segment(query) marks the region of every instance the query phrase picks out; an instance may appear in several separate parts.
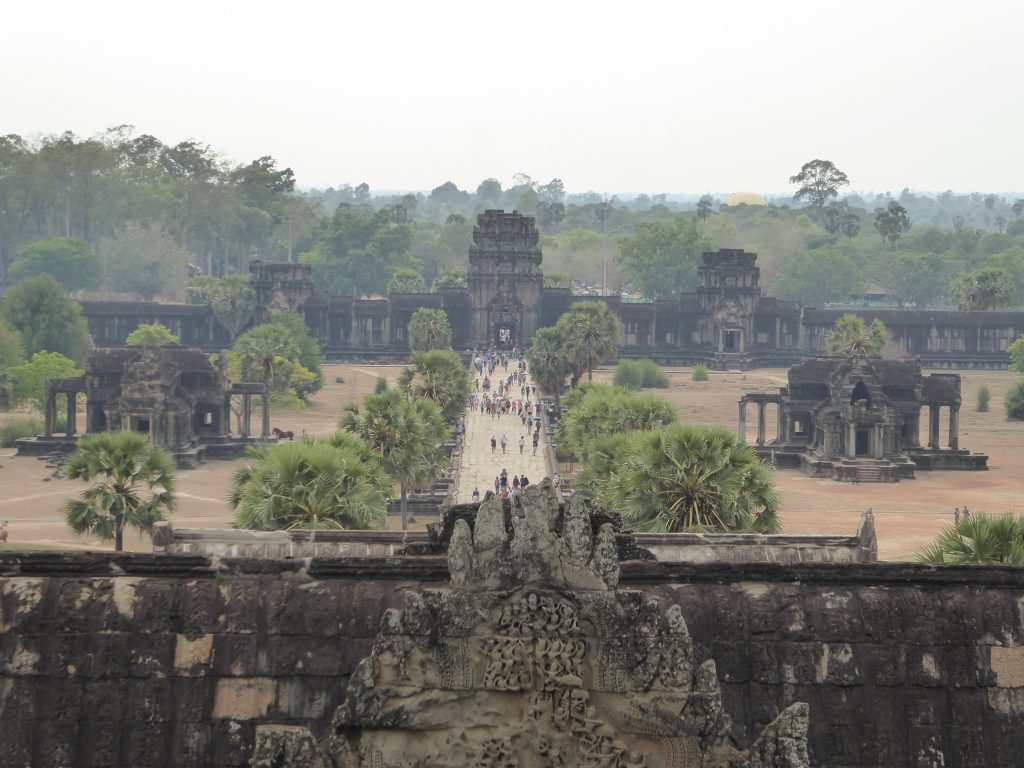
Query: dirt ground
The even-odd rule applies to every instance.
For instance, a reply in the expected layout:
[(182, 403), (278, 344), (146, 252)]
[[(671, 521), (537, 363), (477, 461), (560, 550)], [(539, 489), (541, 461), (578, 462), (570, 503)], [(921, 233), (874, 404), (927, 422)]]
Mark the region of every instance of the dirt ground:
[[(881, 559), (908, 560), (952, 520), (953, 507), (967, 505), (974, 511), (1023, 511), (1019, 498), (1024, 487), (1024, 425), (1005, 420), (1001, 396), (1018, 376), (1008, 372), (964, 371), (960, 446), (989, 454), (989, 472), (919, 472), (916, 480), (897, 483), (852, 485), (810, 478), (795, 470), (779, 470), (775, 476), (783, 498), (781, 518), (786, 533), (853, 534), (862, 511), (870, 507), (875, 511)], [(98, 541), (77, 537), (66, 528), (60, 510), (63, 500), (81, 492), (83, 484), (61, 479), (48, 479), (50, 472), (39, 459), (13, 456), (13, 449), (0, 451), (0, 520), (9, 520), (10, 543), (75, 548), (109, 548)], [(654, 392), (669, 399), (679, 410), (683, 421), (737, 427), (737, 402), (743, 392), (770, 391), (785, 384), (785, 369), (767, 369), (743, 373), (712, 373), (709, 382), (691, 382), (689, 369), (669, 369), (671, 388)], [(361, 400), (382, 374), (394, 382), (399, 366), (329, 365), (324, 367), (326, 385), (307, 412), (274, 414), (271, 424), (299, 433), (324, 434), (332, 433), (344, 402)], [(225, 501), (232, 473), (241, 461), (212, 461), (200, 468), (179, 473), (179, 508), (171, 518), (178, 527), (227, 527), (232, 517)], [(992, 389), (991, 409), (987, 414), (974, 411), (974, 392), (982, 382)], [(125, 546), (135, 551), (149, 551), (149, 541), (129, 532)], [(756, 408), (749, 406), (747, 420), (750, 440), (756, 427)], [(768, 407), (768, 439), (775, 435), (774, 408)], [(595, 380), (610, 380), (610, 371), (597, 371)], [(10, 419), (17, 414), (0, 414), (0, 419)], [(945, 414), (941, 431), (945, 442)]]

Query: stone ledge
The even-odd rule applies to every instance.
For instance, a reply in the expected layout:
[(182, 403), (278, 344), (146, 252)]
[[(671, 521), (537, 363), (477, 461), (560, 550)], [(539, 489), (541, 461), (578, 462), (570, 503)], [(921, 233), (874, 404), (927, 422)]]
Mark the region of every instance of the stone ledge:
[[(254, 576), (295, 579), (376, 579), (443, 582), (450, 580), (445, 556), (369, 558), (212, 558), (184, 555), (96, 552), (0, 553), (0, 577), (46, 576), (89, 577), (146, 576), (180, 578), (222, 578)], [(893, 586), (898, 585), (1024, 588), (1024, 567), (1008, 565), (929, 565), (910, 563), (845, 563), (811, 562), (792, 564), (765, 562), (727, 563), (670, 563), (650, 561), (623, 561), (620, 581), (621, 585), (666, 584), (721, 584), (754, 581), (783, 584), (819, 584)]]

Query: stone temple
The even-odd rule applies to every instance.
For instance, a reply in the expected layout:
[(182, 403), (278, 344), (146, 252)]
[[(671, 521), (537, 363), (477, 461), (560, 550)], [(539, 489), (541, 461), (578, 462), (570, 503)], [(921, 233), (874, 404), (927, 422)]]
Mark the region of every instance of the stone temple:
[[(747, 405), (756, 405), (756, 450), (761, 457), (779, 467), (798, 467), (813, 476), (845, 481), (885, 482), (913, 478), (916, 470), (986, 470), (988, 457), (959, 447), (959, 412), (961, 405), (961, 377), (957, 374), (923, 374), (918, 360), (875, 360), (839, 357), (807, 358), (788, 370), (788, 385), (773, 393), (746, 393), (739, 401), (738, 435), (747, 436)], [(769, 405), (776, 410), (777, 433), (771, 441), (766, 440), (766, 411)], [(944, 446), (940, 434), (940, 415), (944, 408), (948, 414), (948, 432)], [(927, 439), (924, 446), (919, 441), (923, 409), (927, 408)]]
[[(406, 329), (412, 313), (421, 306), (443, 310), (448, 316), (456, 349), (495, 345), (528, 345), (536, 328), (553, 325), (576, 299), (568, 289), (544, 288), (539, 236), (533, 217), (491, 209), (478, 217), (468, 255), (468, 288), (370, 299), (327, 295), (315, 289), (311, 264), (252, 262), (251, 271), (259, 305), (256, 321), (279, 309), (300, 314), (329, 360), (402, 358), (408, 354)], [(618, 296), (590, 297), (606, 304), (621, 319), (620, 357), (650, 357), (660, 362), (687, 365), (702, 363), (721, 370), (787, 366), (826, 351), (825, 336), (844, 311), (811, 307), (775, 299), (762, 291), (756, 255), (737, 248), (703, 254), (696, 290), (648, 303), (625, 302)], [(926, 367), (1006, 368), (1008, 346), (1024, 332), (1024, 312), (971, 312), (867, 309), (855, 312), (869, 321), (881, 318), (890, 334), (891, 356), (919, 358)], [(230, 345), (230, 336), (208, 307), (144, 302), (81, 302), (95, 344), (118, 347), (139, 323), (163, 323), (187, 345), (214, 352)]]

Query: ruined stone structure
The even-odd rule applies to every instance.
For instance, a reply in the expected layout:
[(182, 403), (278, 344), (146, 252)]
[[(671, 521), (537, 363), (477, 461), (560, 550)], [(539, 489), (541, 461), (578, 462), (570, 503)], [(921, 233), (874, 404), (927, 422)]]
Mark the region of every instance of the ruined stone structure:
[[(745, 440), (747, 432), (746, 409), (751, 403), (757, 406), (756, 448), (760, 456), (781, 467), (799, 467), (809, 474), (833, 479), (882, 482), (914, 477), (915, 470), (945, 469), (956, 470), (987, 470), (987, 457), (959, 447), (959, 411), (961, 404), (961, 380), (959, 374), (923, 374), (919, 360), (873, 360), (843, 357), (804, 359), (788, 371), (788, 386), (774, 393), (749, 393), (740, 398), (738, 434)], [(771, 442), (766, 441), (766, 411), (769, 404), (777, 410), (777, 433)], [(940, 439), (940, 410), (948, 408), (948, 436), (946, 448)], [(922, 408), (928, 407), (928, 439), (923, 447), (919, 438)]]
[[(84, 394), (86, 403), (86, 434), (130, 429), (148, 435), (152, 443), (169, 450), (180, 467), (192, 467), (209, 456), (233, 457), (251, 438), (252, 397), (260, 397), (263, 415), (259, 433), (261, 440), (269, 437), (269, 391), (264, 383), (229, 383), (223, 369), (213, 365), (206, 353), (174, 344), (158, 346), (96, 348), (90, 354), (82, 377), (46, 381), (45, 435), (18, 441), (19, 452), (38, 455), (50, 452), (55, 447), (72, 448), (76, 437), (76, 404), (78, 395)], [(69, 418), (65, 435), (55, 434), (56, 406), (58, 396), (66, 397)], [(237, 421), (239, 434), (232, 438), (230, 424), (232, 398), (238, 398), (241, 408)]]
[[(702, 753), (725, 730), (728, 748), (755, 754), (787, 725), (806, 726), (809, 764), (823, 768), (1018, 768), (1024, 749), (1024, 570), (1011, 566), (929, 566), (905, 563), (670, 563), (620, 559), (617, 590), (554, 586), (476, 592), (464, 586), (483, 562), (490, 533), (471, 530), (462, 551), (472, 556), (463, 589), (452, 589), (445, 557), (309, 558), (260, 559), (94, 552), (0, 552), (0, 766), (129, 766), (133, 768), (315, 764), (321, 749), (342, 743), (371, 746), (391, 729), (368, 727), (392, 710), (396, 735), (423, 734), (426, 746), (466, 728), (465, 744), (497, 755), (536, 744), (523, 723), (542, 735), (542, 724), (554, 731), (548, 754), (580, 733), (595, 750), (641, 752), (640, 739), (651, 739), (650, 765), (669, 750), (658, 733), (670, 728), (686, 737), (692, 724), (712, 723)], [(506, 716), (487, 739), (475, 723), (493, 722), (495, 709), (457, 710), (458, 717), (423, 732), (431, 708), (397, 685), (401, 677), (427, 680), (437, 656), (419, 651), (432, 638), (475, 661), (449, 680), (484, 679), (495, 651), (494, 682), (503, 678), (502, 649), (512, 649), (511, 670), (531, 669), (531, 690), (434, 687), (440, 713), (463, 701), (527, 702), (535, 696), (569, 698), (568, 728), (553, 728), (564, 709), (527, 708), (522, 723)], [(573, 665), (578, 640), (585, 646), (579, 675), (567, 674), (548, 692), (541, 685), (562, 655), (557, 640)], [(682, 728), (668, 705), (682, 701), (687, 679), (673, 670), (693, 672)], [(639, 663), (628, 668), (593, 664), (621, 650)], [(565, 545), (568, 564), (583, 560), (580, 547)], [(684, 737), (672, 755), (689, 755), (693, 742)], [(462, 616), (466, 623), (445, 628), (444, 619)], [(402, 729), (403, 711), (416, 728)], [(380, 682), (379, 697), (366, 684)]]
[[(501, 343), (528, 345), (536, 328), (552, 325), (575, 299), (568, 289), (543, 289), (539, 237), (532, 216), (488, 210), (478, 217), (469, 254), (469, 290), (447, 289), (431, 294), (396, 294), (382, 300), (327, 296), (315, 290), (311, 265), (254, 261), (250, 268), (261, 309), (257, 319), (265, 319), (273, 309), (300, 313), (329, 359), (405, 357), (408, 353), (406, 330), (410, 315), (419, 307), (439, 308), (448, 315), (456, 350)], [(704, 254), (696, 292), (648, 303), (626, 303), (616, 296), (597, 298), (622, 319), (621, 357), (650, 357), (665, 363), (688, 364), (704, 363), (719, 369), (791, 365), (806, 356), (825, 353), (825, 335), (846, 311), (822, 309), (777, 300), (763, 294), (755, 254), (738, 249), (727, 249)], [(892, 356), (917, 357), (928, 367), (1006, 368), (1008, 346), (1024, 332), (1024, 312), (880, 311), (854, 311), (866, 320), (881, 319), (890, 333)], [(230, 343), (229, 335), (206, 306), (158, 305), (151, 302), (81, 302), (96, 345), (117, 347), (141, 323), (163, 322), (188, 345), (215, 352)]]

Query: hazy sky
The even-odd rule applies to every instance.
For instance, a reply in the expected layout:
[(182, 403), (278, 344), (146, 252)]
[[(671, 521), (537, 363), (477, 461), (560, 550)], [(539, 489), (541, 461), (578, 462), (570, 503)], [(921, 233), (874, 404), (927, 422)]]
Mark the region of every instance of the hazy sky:
[(518, 170), (544, 181), (560, 176), (570, 191), (721, 192), (789, 192), (788, 178), (808, 159), (830, 159), (850, 176), (852, 190), (1024, 191), (1024, 76), (1020, 61), (1024, 5), (1013, 0), (857, 2), (621, 2), (407, 2), (403, 0), (254, 2), (15, 0), (5, 6), (0, 62), (0, 132), (30, 136), (67, 130), (86, 136), (125, 122), (170, 143), (194, 137), (238, 162), (269, 154), (294, 170), (301, 187), (367, 182), (375, 189), (430, 189), (448, 179), (472, 189), (487, 175), (508, 183)]

